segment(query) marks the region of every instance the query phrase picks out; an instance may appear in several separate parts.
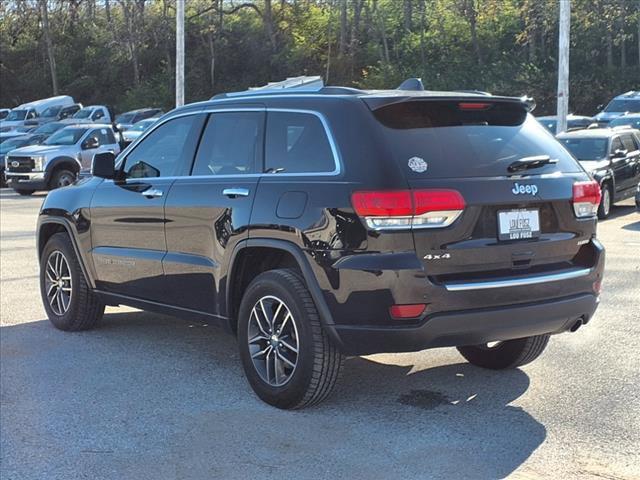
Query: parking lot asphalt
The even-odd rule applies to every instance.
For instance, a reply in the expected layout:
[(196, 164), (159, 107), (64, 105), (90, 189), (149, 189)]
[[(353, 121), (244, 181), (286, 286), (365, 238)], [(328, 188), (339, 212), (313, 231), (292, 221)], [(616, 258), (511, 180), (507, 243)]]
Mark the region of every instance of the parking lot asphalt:
[(279, 411), (259, 401), (245, 381), (233, 337), (214, 327), (127, 308), (109, 308), (99, 329), (71, 334), (55, 330), (47, 321), (40, 299), (34, 234), (37, 212), (44, 196), (21, 197), (4, 188), (0, 193), (0, 402), (0, 476), (1, 480), (53, 479), (313, 479), (534, 478), (625, 479), (640, 478), (640, 236), (640, 216), (628, 202), (614, 208), (612, 218), (599, 224), (599, 235), (608, 252), (601, 307), (590, 324), (575, 333), (553, 337), (546, 352), (534, 363), (516, 371), (493, 372), (470, 366), (451, 348), (410, 353), (349, 358), (335, 395), (319, 407), (295, 412)]

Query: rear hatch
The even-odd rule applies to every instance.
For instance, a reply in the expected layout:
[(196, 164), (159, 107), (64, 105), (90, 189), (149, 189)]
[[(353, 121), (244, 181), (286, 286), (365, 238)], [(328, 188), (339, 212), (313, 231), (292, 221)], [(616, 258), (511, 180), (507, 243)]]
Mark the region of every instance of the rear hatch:
[(528, 113), (526, 104), (517, 100), (500, 97), (436, 98), (410, 97), (405, 99), (395, 98), (386, 103), (376, 99), (368, 103), (378, 121), (391, 153), (404, 173), (411, 192), (457, 192), (465, 202), (447, 213), (450, 223), (437, 224), (438, 216), (433, 217), (435, 224), (414, 225), (413, 232), (416, 251), (433, 283), (444, 283), (477, 280), (592, 266), (594, 260), (587, 243), (596, 230), (591, 209), (583, 219), (574, 214), (574, 184), (590, 180), (576, 160)]

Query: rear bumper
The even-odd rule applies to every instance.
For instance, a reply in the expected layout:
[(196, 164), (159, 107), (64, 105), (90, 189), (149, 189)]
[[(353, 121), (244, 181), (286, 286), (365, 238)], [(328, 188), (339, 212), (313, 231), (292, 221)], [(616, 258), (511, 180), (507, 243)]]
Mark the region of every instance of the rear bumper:
[(487, 309), (469, 310), (436, 314), (417, 327), (377, 327), (341, 326), (337, 325), (333, 327), (345, 354), (356, 355), (376, 353), (417, 351), (428, 348), (479, 344), (545, 334), (556, 334), (571, 330), (580, 319), (585, 324), (592, 318), (600, 299), (594, 294), (583, 294), (549, 301), (529, 304), (519, 304)]

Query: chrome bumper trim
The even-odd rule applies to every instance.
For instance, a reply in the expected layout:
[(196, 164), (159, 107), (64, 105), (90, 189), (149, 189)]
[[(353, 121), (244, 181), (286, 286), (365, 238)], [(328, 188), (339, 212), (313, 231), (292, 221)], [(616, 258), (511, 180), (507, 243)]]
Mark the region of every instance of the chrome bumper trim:
[(525, 277), (489, 281), (467, 282), (452, 282), (443, 284), (447, 291), (462, 291), (487, 289), (522, 286), (552, 282), (572, 279), (589, 275), (592, 270), (588, 268), (582, 268), (565, 271), (561, 273), (548, 274)]

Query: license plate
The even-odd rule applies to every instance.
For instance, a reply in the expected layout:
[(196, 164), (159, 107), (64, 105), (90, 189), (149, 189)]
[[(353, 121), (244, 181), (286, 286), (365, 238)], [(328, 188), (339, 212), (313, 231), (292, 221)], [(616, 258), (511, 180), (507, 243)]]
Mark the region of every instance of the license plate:
[(517, 210), (502, 211), (498, 212), (498, 228), (499, 240), (516, 240), (536, 238), (540, 235), (539, 213), (538, 210), (533, 210), (519, 209)]

